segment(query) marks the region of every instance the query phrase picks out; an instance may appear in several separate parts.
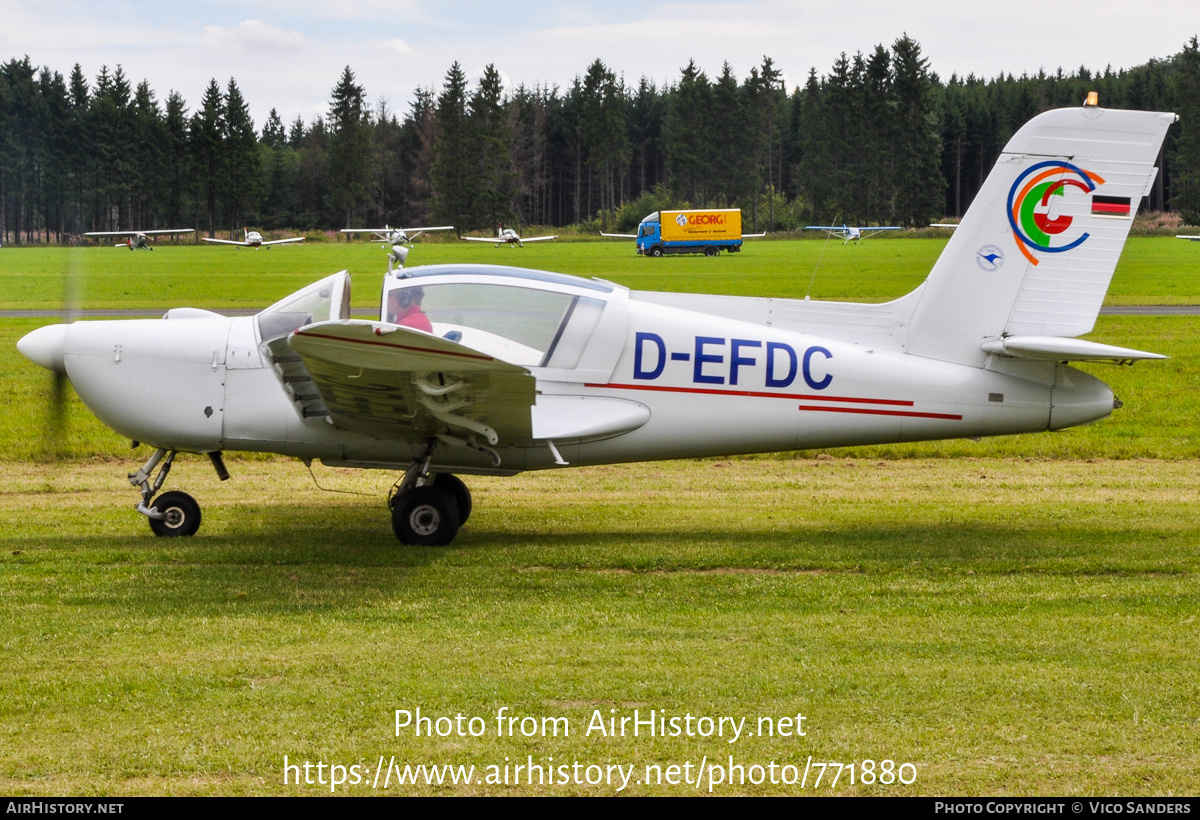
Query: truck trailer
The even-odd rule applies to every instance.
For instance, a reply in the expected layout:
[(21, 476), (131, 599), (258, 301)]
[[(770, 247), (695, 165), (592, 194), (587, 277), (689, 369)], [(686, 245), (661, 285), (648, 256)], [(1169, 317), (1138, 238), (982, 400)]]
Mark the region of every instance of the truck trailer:
[(654, 257), (660, 257), (666, 254), (679, 254), (702, 253), (714, 257), (722, 250), (729, 252), (739, 252), (742, 246), (741, 213), (739, 209), (704, 209), (700, 210), (666, 210), (653, 212), (640, 222), (636, 239), (637, 253)]

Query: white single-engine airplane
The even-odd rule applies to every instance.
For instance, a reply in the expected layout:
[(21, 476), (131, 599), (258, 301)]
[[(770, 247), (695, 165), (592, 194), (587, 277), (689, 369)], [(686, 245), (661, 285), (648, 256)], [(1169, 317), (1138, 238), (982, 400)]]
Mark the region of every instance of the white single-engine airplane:
[(811, 225), (805, 226), (805, 230), (824, 230), (831, 236), (843, 238), (843, 246), (849, 242), (862, 240), (878, 233), (886, 231), (902, 230), (901, 226), (893, 226), (871, 227), (865, 228), (844, 226), (821, 226)]
[(244, 228), (244, 241), (229, 240), (204, 237), (205, 242), (243, 247), (251, 247), (256, 248), (304, 242), (304, 237), (297, 237), (268, 241), (264, 241), (261, 233)]
[(391, 228), (385, 225), (384, 229), (341, 229), (341, 233), (352, 235), (364, 233), (372, 234), (372, 240), (386, 243), (380, 247), (385, 249), (390, 245), (391, 249), (389, 257), (389, 273), (396, 267), (403, 267), (407, 254), (405, 246), (411, 244), (421, 233), (428, 232), (454, 230), (453, 226), (426, 227), (420, 228)]
[(557, 239), (557, 235), (553, 235), (522, 239), (515, 230), (508, 228), (499, 228), (496, 238), (468, 237), (459, 237), (466, 241), (494, 243), (497, 248), (502, 244), (507, 244), (513, 247), (522, 247), (524, 242), (535, 242), (552, 240)]
[(349, 319), (349, 276), (343, 271), (312, 284), (252, 317), (230, 318), (199, 309), (171, 309), (162, 320), (85, 321), (42, 327), (17, 344), (31, 361), (70, 378), (79, 396), (107, 426), (156, 452), (129, 479), (142, 495), (138, 508), (159, 535), (192, 535), (200, 524), (199, 504), (181, 491), (158, 494), (177, 451), (207, 453), (224, 479), (223, 450), (273, 452), (332, 465), (403, 471), (389, 500), (394, 531), (404, 544), (449, 544), (471, 513), (471, 496), (458, 474), (501, 475), (560, 467), (1059, 430), (1103, 418), (1119, 406), (1107, 384), (1068, 365), (1072, 361), (1130, 362), (1163, 356), (1075, 338), (1091, 331), (1140, 200), (1155, 178), (1154, 160), (1174, 114), (1082, 108), (1047, 111), (1015, 133), (925, 282), (914, 292), (885, 304), (864, 304), (636, 291), (605, 281), (503, 266), (438, 265), (386, 275), (378, 321)]
[(82, 235), (89, 237), (126, 237), (126, 241), (114, 244), (114, 247), (126, 247), (130, 250), (154, 250), (148, 243), (161, 235), (177, 235), (194, 233), (195, 229), (161, 229), (158, 230), (98, 232), (87, 232)]

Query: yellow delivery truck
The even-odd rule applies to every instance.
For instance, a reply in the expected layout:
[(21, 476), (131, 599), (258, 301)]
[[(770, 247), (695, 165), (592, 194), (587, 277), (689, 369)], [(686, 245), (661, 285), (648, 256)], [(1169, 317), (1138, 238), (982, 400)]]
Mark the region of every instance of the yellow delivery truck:
[(700, 253), (715, 257), (722, 249), (728, 252), (739, 252), (742, 244), (741, 213), (739, 209), (704, 209), (700, 210), (664, 210), (651, 213), (640, 223), (637, 238), (637, 253), (659, 258), (665, 254)]

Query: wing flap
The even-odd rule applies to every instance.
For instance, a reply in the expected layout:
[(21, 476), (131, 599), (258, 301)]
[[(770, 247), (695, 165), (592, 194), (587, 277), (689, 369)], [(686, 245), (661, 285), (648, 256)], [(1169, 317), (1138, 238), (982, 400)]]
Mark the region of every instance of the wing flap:
[(289, 347), (302, 359), (333, 423), (340, 428), (386, 438), (434, 437), (442, 434), (483, 436), (490, 445), (528, 444), (532, 441), (531, 410), (536, 398), (536, 380), (527, 370), (431, 334), (383, 323), (350, 320), (314, 324), (299, 329), (288, 338)]

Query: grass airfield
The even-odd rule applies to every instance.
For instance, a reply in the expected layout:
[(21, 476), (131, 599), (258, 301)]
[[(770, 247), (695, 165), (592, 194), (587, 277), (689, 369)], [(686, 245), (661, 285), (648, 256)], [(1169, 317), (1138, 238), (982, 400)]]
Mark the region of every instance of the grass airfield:
[[(645, 784), (646, 766), (699, 766), (856, 764), (856, 783), (826, 767), (822, 782), (713, 784), (712, 794), (1185, 795), (1200, 792), (1200, 627), (1200, 469), (1196, 317), (1101, 317), (1092, 339), (1170, 354), (1171, 362), (1088, 369), (1112, 384), (1127, 406), (1107, 421), (1052, 435), (594, 468), (471, 481), (476, 511), (452, 547), (432, 550), (397, 545), (382, 500), (394, 475), (313, 467), (321, 491), (297, 461), (228, 456), (233, 479), (221, 484), (203, 456), (181, 456), (166, 486), (195, 494), (205, 509), (196, 539), (156, 540), (132, 507), (137, 497), (123, 476), (145, 460), (73, 402), (63, 442), (42, 439), (48, 379), (16, 353), (12, 342), (46, 320), (14, 319), (0, 323), (0, 385), (11, 402), (0, 422), (2, 576), (0, 785), (9, 795), (330, 794), (329, 784), (285, 785), (283, 760), (363, 767), (368, 781), (336, 787), (335, 794), (614, 794), (616, 785), (511, 783), (514, 764), (636, 767), (624, 794), (708, 793), (708, 784)], [(377, 244), (335, 244), (256, 251), (164, 245), (151, 254), (107, 249), (0, 249), (0, 309), (57, 308), (70, 281), (85, 308), (259, 308), (336, 269), (356, 274), (355, 306), (375, 307), (384, 255)], [(748, 243), (740, 256), (638, 259), (627, 243), (553, 243), (517, 249), (418, 242), (409, 262), (500, 262), (604, 277), (634, 287), (803, 297), (880, 301), (919, 284), (945, 242), (889, 239), (852, 246), (814, 241)], [(1196, 246), (1172, 240), (1131, 239), (1109, 293), (1109, 304), (1198, 304)], [(757, 720), (805, 714), (805, 737), (647, 737), (584, 735), (593, 717), (632, 717), (633, 710)], [(397, 763), (476, 766), (477, 784), (371, 785), (376, 768)], [(394, 711), (420, 708), (425, 715), (486, 718), (481, 737), (395, 735)], [(496, 736), (498, 708), (517, 716), (567, 717), (570, 737)], [(862, 784), (862, 760), (913, 764), (916, 781)]]

